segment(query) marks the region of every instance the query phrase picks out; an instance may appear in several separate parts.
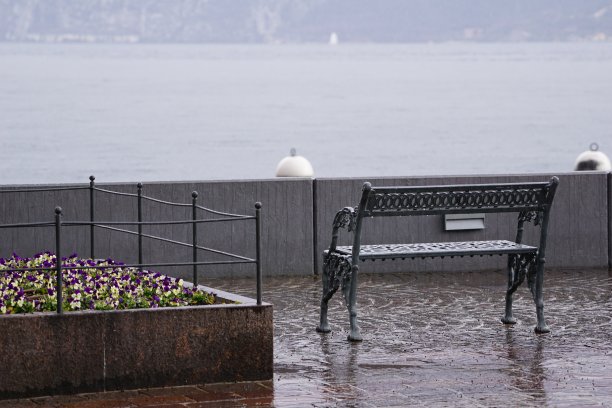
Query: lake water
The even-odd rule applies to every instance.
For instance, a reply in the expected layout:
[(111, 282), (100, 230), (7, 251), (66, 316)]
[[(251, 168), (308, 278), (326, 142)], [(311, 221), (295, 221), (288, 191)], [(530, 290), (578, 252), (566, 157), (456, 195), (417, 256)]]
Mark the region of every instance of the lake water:
[(312, 162), (317, 177), (356, 176), (394, 176), (491, 173), (562, 172), (572, 170), (576, 156), (594, 141), (612, 157), (612, 44), (549, 44), (290, 45), (68, 45), (0, 43), (0, 184), (74, 182), (87, 182), (88, 175), (95, 174), (99, 182), (255, 178), (273, 178), (277, 163), (294, 147)]

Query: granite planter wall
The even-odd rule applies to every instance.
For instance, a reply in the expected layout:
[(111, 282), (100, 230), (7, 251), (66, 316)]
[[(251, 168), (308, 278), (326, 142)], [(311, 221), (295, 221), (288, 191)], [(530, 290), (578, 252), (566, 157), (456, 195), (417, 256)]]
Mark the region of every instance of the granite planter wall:
[(203, 306), (115, 311), (98, 311), (68, 312), (62, 315), (47, 313), (0, 316), (0, 399), (48, 395), (233, 381), (265, 380), (273, 378), (273, 313), (271, 304), (257, 305), (255, 300), (208, 288), (204, 288), (217, 294), (218, 298), (241, 303)]

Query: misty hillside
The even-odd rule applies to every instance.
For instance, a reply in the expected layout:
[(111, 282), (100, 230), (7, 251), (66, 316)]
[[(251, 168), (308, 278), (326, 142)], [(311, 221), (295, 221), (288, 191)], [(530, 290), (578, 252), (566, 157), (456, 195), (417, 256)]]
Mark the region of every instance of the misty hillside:
[(320, 0), (0, 0), (0, 41), (97, 42), (237, 42), (245, 43), (306, 42), (326, 42), (332, 32), (337, 32), (341, 42), (413, 42), (436, 41), (612, 41), (612, 0)]

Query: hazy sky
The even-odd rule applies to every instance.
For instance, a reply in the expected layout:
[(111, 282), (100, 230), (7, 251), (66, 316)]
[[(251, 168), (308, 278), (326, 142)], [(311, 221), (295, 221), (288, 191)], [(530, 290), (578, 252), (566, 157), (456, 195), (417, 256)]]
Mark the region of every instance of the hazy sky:
[(0, 40), (18, 41), (187, 42), (256, 43), (327, 42), (332, 32), (337, 32), (341, 42), (418, 42), (441, 41), (609, 41), (612, 36), (612, 0), (381, 0), (377, 1), (363, 0), (182, 0), (0, 0)]

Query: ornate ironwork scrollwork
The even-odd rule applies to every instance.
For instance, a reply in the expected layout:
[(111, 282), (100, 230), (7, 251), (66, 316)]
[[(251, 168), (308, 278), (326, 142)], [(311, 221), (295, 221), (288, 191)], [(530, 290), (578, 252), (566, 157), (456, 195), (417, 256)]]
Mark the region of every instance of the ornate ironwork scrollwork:
[(508, 290), (509, 293), (514, 293), (519, 286), (523, 283), (526, 276), (528, 280), (528, 285), (533, 294), (533, 283), (535, 280), (535, 268), (537, 253), (530, 253), (528, 254), (516, 254), (510, 256), (509, 266), (513, 272), (513, 280), (512, 285)]
[(368, 211), (378, 212), (385, 211), (405, 211), (452, 209), (506, 208), (528, 206), (539, 206), (543, 200), (543, 189), (535, 188), (501, 189), (474, 190), (436, 191), (382, 192), (375, 192), (368, 203)]
[(347, 228), (349, 232), (353, 231), (356, 225), (357, 213), (357, 209), (352, 207), (346, 207), (339, 211), (336, 215), (333, 222), (333, 228), (336, 229), (343, 228)]
[(540, 225), (542, 215), (540, 211), (521, 211), (518, 218), (519, 222), (534, 222), (534, 225)]
[[(350, 283), (352, 266), (351, 263), (351, 257), (334, 254), (326, 254), (324, 258), (324, 269), (325, 271), (323, 279), (327, 279), (327, 292), (324, 296), (324, 298), (330, 299), (337, 290), (342, 286), (343, 292), (345, 292), (345, 288)], [(347, 301), (345, 293), (345, 301)]]

